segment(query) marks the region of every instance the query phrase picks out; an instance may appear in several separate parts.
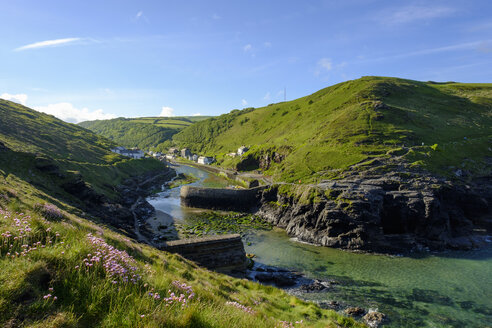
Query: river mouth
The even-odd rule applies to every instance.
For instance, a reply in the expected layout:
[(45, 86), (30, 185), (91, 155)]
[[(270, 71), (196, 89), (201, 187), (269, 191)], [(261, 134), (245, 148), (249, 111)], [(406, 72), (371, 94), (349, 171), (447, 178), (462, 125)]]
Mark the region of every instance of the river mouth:
[[(414, 254), (410, 257), (403, 257), (369, 254), (358, 254), (325, 247), (320, 247), (293, 241), (282, 229), (274, 229), (270, 231), (254, 231), (246, 234), (243, 238), (245, 251), (256, 255), (255, 261), (267, 265), (281, 267), (300, 272), (310, 278), (324, 280), (334, 280), (339, 283), (333, 287), (318, 293), (303, 293), (300, 297), (309, 300), (320, 302), (336, 301), (343, 304), (377, 310), (386, 314), (389, 318), (384, 327), (484, 327), (492, 323), (492, 245), (476, 251), (452, 251), (436, 254), (428, 253)], [(155, 208), (158, 215), (147, 221), (155, 232), (159, 231), (159, 226), (186, 222), (187, 218), (207, 210), (185, 208), (180, 205), (180, 187), (166, 190), (149, 198), (149, 203)], [(211, 187), (225, 187), (228, 183), (223, 179), (194, 167), (181, 165), (174, 167), (178, 173), (191, 173), (199, 179), (191, 185)]]

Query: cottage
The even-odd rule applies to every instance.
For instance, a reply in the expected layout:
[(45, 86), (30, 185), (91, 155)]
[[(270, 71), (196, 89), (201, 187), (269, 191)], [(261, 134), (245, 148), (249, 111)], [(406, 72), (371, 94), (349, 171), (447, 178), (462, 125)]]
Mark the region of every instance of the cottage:
[(121, 154), (122, 152), (126, 151), (126, 148), (124, 147), (119, 146), (119, 147), (112, 148), (111, 151), (116, 153)]
[(161, 152), (157, 152), (150, 155), (154, 156), (152, 157), (158, 158), (162, 156), (162, 153)]
[(199, 157), (197, 154), (193, 154), (192, 159), (192, 161), (197, 162), (197, 161)]
[(181, 152), (178, 151), (180, 150), (174, 147), (170, 148), (169, 147), (168, 154), (177, 155)]
[(242, 146), (238, 148), (237, 154), (240, 156), (241, 156), (249, 150), (249, 148), (245, 146)]
[(233, 158), (237, 156), (237, 153), (234, 152), (226, 154), (227, 156), (232, 157), (233, 157)]
[(166, 160), (173, 160), (177, 157), (173, 154), (166, 154), (165, 156)]
[(181, 157), (186, 158), (190, 157), (191, 155), (192, 157), (192, 154), (190, 150), (191, 149), (185, 148), (181, 150)]
[(143, 158), (145, 154), (144, 153), (142, 150), (137, 149), (133, 149), (131, 150), (125, 150), (119, 153), (121, 154), (121, 155), (129, 157), (136, 159), (138, 159)]
[(213, 157), (209, 157), (202, 156), (198, 157), (197, 161), (199, 164), (203, 164), (208, 165), (214, 162), (214, 158)]

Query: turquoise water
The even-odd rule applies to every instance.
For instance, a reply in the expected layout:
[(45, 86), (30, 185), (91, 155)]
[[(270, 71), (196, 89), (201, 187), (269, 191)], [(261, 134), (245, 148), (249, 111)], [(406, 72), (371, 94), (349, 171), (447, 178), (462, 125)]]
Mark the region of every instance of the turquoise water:
[[(261, 231), (250, 234), (244, 237), (246, 252), (256, 254), (255, 260), (265, 264), (292, 269), (303, 273), (308, 277), (322, 279), (336, 279), (340, 284), (326, 292), (302, 294), (302, 297), (309, 300), (326, 301), (335, 300), (347, 305), (376, 309), (386, 314), (390, 320), (385, 327), (492, 327), (492, 245), (481, 250), (466, 252), (451, 252), (436, 254), (425, 253), (409, 257), (394, 257), (382, 255), (360, 254), (300, 243), (288, 237), (283, 230), (275, 229), (271, 231)], [(168, 213), (177, 221), (182, 221), (197, 211), (180, 207), (178, 187), (170, 191), (166, 191), (148, 200), (156, 209)], [(181, 166), (176, 171), (190, 173), (200, 178), (194, 185), (226, 184), (220, 179), (196, 168)]]

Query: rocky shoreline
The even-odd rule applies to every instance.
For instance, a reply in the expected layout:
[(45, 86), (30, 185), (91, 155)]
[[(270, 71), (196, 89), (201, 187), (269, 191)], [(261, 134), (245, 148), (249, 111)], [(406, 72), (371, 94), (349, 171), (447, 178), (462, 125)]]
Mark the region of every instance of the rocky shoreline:
[(492, 219), (490, 207), (492, 203), (492, 186), (490, 178), (466, 184), (458, 184), (428, 175), (412, 173), (391, 172), (383, 175), (364, 174), (334, 181), (324, 181), (314, 186), (274, 185), (259, 194), (259, 208), (256, 213), (269, 222), (285, 230), (290, 235), (303, 242), (355, 251), (386, 253), (392, 254), (413, 251), (454, 249), (459, 250), (468, 250), (481, 246), (492, 231)]
[[(270, 266), (255, 262), (251, 269), (247, 270), (245, 277), (248, 279), (254, 281), (267, 285), (271, 285), (284, 290), (290, 294), (303, 299), (306, 294), (315, 293), (329, 293), (342, 283), (335, 280), (322, 280), (309, 278), (300, 273), (286, 269)], [(387, 316), (380, 312), (355, 306), (334, 300), (329, 300), (325, 301), (318, 301), (316, 302), (321, 308), (334, 310), (344, 315), (350, 316), (365, 323), (370, 327), (378, 327), (382, 324), (388, 321)], [(238, 277), (244, 277), (243, 275)]]

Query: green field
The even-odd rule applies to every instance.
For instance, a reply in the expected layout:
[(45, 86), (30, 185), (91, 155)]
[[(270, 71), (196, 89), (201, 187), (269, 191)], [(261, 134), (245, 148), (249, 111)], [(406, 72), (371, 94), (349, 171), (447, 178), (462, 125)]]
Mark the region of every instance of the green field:
[[(300, 179), (306, 182), (327, 178), (343, 177), (345, 172), (355, 163), (370, 164), (373, 159), (399, 158), (398, 160), (442, 175), (451, 176), (456, 169), (460, 168), (474, 175), (486, 174), (491, 170), (485, 158), (491, 155), (490, 142), (492, 135), (492, 84), (475, 84), (423, 82), (387, 77), (365, 77), (345, 82), (323, 89), (311, 95), (291, 101), (269, 105), (265, 107), (238, 110), (194, 124), (184, 129), (173, 137), (174, 143), (181, 147), (188, 147), (196, 152), (216, 157), (219, 165), (245, 170), (259, 169), (279, 180), (292, 182)], [(236, 151), (241, 145), (250, 146), (250, 151), (242, 158), (230, 158), (225, 154)], [(272, 159), (276, 154), (282, 160), (267, 167), (258, 167), (259, 160), (268, 156)]]
[(172, 136), (180, 131), (196, 122), (210, 118), (210, 116), (184, 116), (182, 117), (153, 117), (131, 118), (119, 118), (108, 120), (101, 120), (81, 122), (79, 125), (111, 140), (120, 145), (127, 147), (137, 147), (141, 149), (157, 151), (167, 151), (171, 144)]

